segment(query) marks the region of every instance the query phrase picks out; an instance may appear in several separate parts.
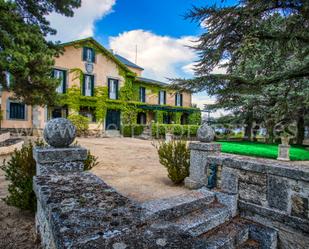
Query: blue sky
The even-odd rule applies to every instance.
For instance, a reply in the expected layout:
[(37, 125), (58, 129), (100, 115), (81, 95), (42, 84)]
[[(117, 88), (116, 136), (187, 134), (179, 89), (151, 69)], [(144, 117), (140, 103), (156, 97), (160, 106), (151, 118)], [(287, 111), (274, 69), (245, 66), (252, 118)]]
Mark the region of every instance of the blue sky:
[[(146, 0), (82, 0), (82, 7), (75, 11), (75, 16), (71, 18), (64, 17), (57, 14), (52, 14), (49, 18), (51, 25), (58, 30), (58, 34), (50, 39), (63, 41), (64, 42), (76, 39), (92, 36), (106, 47), (127, 58), (145, 68), (143, 76), (163, 81), (167, 78), (173, 78), (177, 77), (188, 78), (193, 77), (193, 73), (192, 69), (197, 57), (195, 53), (187, 47), (203, 32), (202, 28), (197, 24), (184, 19), (183, 16), (193, 5), (200, 6), (211, 5), (215, 4), (220, 5), (232, 5), (236, 3), (236, 0), (207, 0), (158, 0), (154, 1)], [(199, 104), (205, 103), (214, 101), (204, 93), (195, 95), (194, 101)]]

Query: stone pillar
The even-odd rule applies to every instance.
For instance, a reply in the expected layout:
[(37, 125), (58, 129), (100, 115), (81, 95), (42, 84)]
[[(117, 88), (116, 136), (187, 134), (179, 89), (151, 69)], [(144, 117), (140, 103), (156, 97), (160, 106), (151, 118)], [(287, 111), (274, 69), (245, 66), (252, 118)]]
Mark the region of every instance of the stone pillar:
[(290, 157), (289, 153), (290, 149), (290, 145), (279, 144), (278, 149), (278, 156), (277, 160), (288, 161), (290, 161)]
[(51, 179), (57, 179), (65, 174), (82, 172), (84, 167), (84, 161), (87, 157), (87, 149), (77, 146), (70, 146), (74, 141), (76, 133), (76, 129), (70, 121), (62, 118), (57, 119), (53, 119), (46, 124), (44, 131), (44, 138), (49, 146), (41, 147), (35, 147), (33, 150), (33, 156), (36, 162), (36, 175), (34, 178), (34, 189), (37, 199), (36, 226), (37, 232), (41, 238), (42, 247), (48, 249), (53, 249), (57, 248), (52, 233), (52, 229), (49, 218), (50, 214), (48, 210), (42, 204), (42, 191), (44, 191), (44, 183), (49, 181)]
[(207, 185), (207, 169), (206, 160), (209, 155), (215, 155), (220, 153), (221, 151), (221, 146), (220, 144), (212, 143), (196, 142), (192, 142), (189, 144), (190, 154), (190, 175), (185, 180), (185, 186), (188, 188), (192, 189), (196, 189), (201, 187), (205, 185)]

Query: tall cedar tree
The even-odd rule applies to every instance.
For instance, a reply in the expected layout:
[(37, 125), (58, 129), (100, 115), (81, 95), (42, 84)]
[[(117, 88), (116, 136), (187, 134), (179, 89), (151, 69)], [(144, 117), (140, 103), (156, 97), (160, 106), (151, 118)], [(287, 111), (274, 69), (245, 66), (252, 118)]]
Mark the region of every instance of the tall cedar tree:
[[(9, 90), (15, 93), (15, 97), (27, 104), (38, 105), (53, 104), (56, 98), (56, 89), (58, 82), (50, 77), (52, 66), (55, 64), (53, 58), (61, 52), (57, 45), (44, 39), (47, 34), (55, 34), (57, 30), (52, 29), (46, 18), (49, 13), (56, 12), (68, 16), (73, 16), (73, 9), (81, 6), (81, 0), (66, 0), (62, 1), (52, 0), (0, 0), (0, 83), (3, 89)], [(10, 84), (8, 84), (6, 79), (8, 71), (10, 76)]]
[[(214, 108), (225, 108), (241, 113), (248, 128), (252, 126), (253, 121), (258, 122), (263, 121), (271, 134), (275, 123), (280, 122), (287, 124), (296, 119), (299, 127), (298, 143), (302, 142), (304, 116), (308, 111), (309, 86), (308, 82), (309, 70), (309, 37), (308, 33), (309, 19), (309, 1), (271, 1), (243, 0), (236, 6), (219, 8), (215, 6), (200, 8), (194, 7), (187, 15), (192, 21), (197, 21), (205, 27), (206, 31), (199, 39), (194, 49), (199, 53), (199, 60), (195, 68), (196, 78), (188, 80), (177, 78), (175, 87), (184, 87), (196, 91), (206, 90), (209, 94), (217, 96), (218, 101)], [(227, 74), (212, 74), (213, 69), (221, 65), (227, 69)], [(247, 136), (250, 136), (251, 128), (247, 130)]]

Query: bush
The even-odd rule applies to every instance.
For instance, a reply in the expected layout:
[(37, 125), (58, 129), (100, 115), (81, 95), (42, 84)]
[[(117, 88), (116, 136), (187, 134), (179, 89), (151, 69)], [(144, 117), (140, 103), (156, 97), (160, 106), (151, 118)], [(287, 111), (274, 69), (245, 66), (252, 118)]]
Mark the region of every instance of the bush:
[(77, 133), (77, 136), (81, 136), (87, 134), (87, 132), (89, 128), (89, 120), (88, 118), (78, 114), (72, 114), (68, 116), (68, 119), (75, 125)]
[(163, 136), (165, 136), (166, 132), (170, 131), (172, 133), (177, 136), (183, 136), (181, 137), (192, 136), (196, 136), (199, 125), (188, 125), (170, 124), (153, 124), (152, 127), (152, 136), (158, 137)]
[[(9, 193), (7, 197), (3, 199), (7, 205), (14, 206), (23, 210), (36, 211), (36, 197), (33, 190), (33, 177), (36, 173), (36, 163), (33, 157), (33, 146), (43, 146), (44, 144), (42, 140), (37, 140), (34, 144), (31, 142), (24, 144), (20, 150), (15, 150), (11, 157), (9, 161), (3, 161), (3, 163), (0, 167), (5, 173), (5, 177), (9, 182), (8, 191)], [(85, 165), (84, 170), (88, 170), (97, 165), (97, 158), (92, 155), (88, 151), (88, 156), (84, 163)]]
[(136, 124), (138, 125), (124, 125), (122, 128), (122, 135), (125, 137), (132, 137), (132, 129), (133, 131), (134, 136), (138, 136), (142, 134), (144, 130), (144, 125), (140, 125)]
[(190, 157), (190, 152), (187, 146), (185, 141), (175, 140), (167, 143), (162, 141), (157, 148), (158, 153), (161, 164), (167, 168), (168, 173), (168, 177), (176, 184), (180, 183), (189, 175)]

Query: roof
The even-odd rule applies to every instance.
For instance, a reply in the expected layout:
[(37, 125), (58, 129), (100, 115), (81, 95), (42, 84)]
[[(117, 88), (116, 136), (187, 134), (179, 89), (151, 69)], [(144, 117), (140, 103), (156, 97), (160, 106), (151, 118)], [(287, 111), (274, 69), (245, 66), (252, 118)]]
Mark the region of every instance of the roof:
[(88, 38), (81, 39), (79, 40), (75, 40), (68, 42), (60, 44), (60, 46), (67, 46), (84, 43), (86, 42), (90, 42), (103, 52), (104, 54), (110, 58), (120, 67), (126, 71), (133, 72), (127, 67), (128, 66), (124, 63), (110, 51), (107, 49), (93, 38), (92, 37), (88, 37)]
[(141, 67), (132, 62), (125, 58), (117, 54), (114, 54), (115, 57), (120, 61), (127, 66), (138, 69), (143, 70), (145, 69)]
[(144, 83), (147, 83), (155, 85), (163, 86), (167, 86), (168, 84), (163, 82), (147, 78), (141, 77), (136, 77), (138, 81), (140, 81)]

